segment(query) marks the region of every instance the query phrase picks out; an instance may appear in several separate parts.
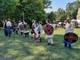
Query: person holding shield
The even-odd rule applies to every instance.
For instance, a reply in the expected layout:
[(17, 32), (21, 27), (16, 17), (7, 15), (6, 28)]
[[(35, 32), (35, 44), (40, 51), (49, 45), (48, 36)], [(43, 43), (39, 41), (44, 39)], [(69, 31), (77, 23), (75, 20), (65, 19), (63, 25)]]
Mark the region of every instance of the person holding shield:
[(48, 45), (54, 46), (53, 45), (53, 35), (54, 37), (53, 32), (53, 27), (49, 20), (46, 20), (46, 25), (44, 29), (44, 31), (46, 34), (48, 41)]
[[(65, 22), (65, 34), (72, 32), (73, 32), (74, 28), (74, 26), (69, 17), (65, 20), (64, 24)], [(66, 41), (65, 39), (64, 42), (64, 46), (67, 47), (71, 48), (71, 43)]]

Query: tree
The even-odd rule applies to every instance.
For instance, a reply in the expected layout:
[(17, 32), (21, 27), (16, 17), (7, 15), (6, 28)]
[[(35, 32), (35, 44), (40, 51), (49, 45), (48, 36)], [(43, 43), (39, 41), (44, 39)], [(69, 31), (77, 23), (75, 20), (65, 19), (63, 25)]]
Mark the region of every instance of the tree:
[(16, 7), (17, 3), (18, 5), (18, 0), (0, 0), (0, 18), (5, 19), (3, 18), (10, 17), (13, 12), (15, 11)]
[(66, 15), (64, 10), (60, 8), (59, 8), (56, 15), (57, 15), (57, 16), (56, 20), (59, 21), (64, 21), (66, 19)]
[(77, 0), (71, 3), (68, 3), (66, 7), (66, 12), (70, 12), (71, 16), (72, 19), (76, 19), (76, 15), (77, 15), (78, 8), (80, 8), (80, 0)]
[(15, 18), (17, 20), (21, 20), (21, 19), (26, 21), (29, 22), (33, 19), (37, 20), (38, 21), (39, 20), (44, 21), (47, 17), (47, 15), (44, 10), (46, 8), (50, 8), (51, 1), (49, 0), (0, 0), (0, 18), (3, 19), (8, 18), (6, 17)]
[(53, 12), (49, 13), (48, 14), (48, 18), (53, 24), (56, 20), (56, 14)]
[[(46, 17), (46, 13), (45, 13), (44, 9), (49, 7), (50, 3), (50, 0), (20, 0), (19, 3), (19, 5), (17, 5), (16, 9), (13, 15), (15, 18), (16, 16), (16, 19), (23, 19), (24, 16), (24, 20), (28, 22), (29, 22), (33, 19), (38, 20), (36, 21), (40, 20), (44, 21)], [(19, 18), (17, 18), (17, 17), (18, 17)]]

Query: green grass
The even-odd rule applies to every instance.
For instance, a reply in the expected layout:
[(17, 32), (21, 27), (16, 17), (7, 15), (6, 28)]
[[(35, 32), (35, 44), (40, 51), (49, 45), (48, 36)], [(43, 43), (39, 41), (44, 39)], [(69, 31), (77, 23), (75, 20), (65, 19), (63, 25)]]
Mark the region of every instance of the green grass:
[(55, 35), (53, 39), (54, 41), (55, 46), (49, 46), (47, 45), (47, 41), (45, 35), (43, 35), (43, 42), (41, 43), (36, 44), (38, 45), (33, 45), (34, 43), (34, 39), (30, 38), (31, 37), (26, 37), (19, 35), (13, 35), (9, 38), (10, 37), (5, 37), (3, 36), (3, 32), (4, 31), (0, 30), (0, 60), (80, 60), (80, 28), (74, 30), (74, 31), (77, 35), (78, 33), (79, 39), (77, 42), (72, 45), (72, 49), (66, 48), (64, 46), (63, 41), (64, 29), (60, 28), (58, 29), (56, 29), (54, 33), (54, 35)]

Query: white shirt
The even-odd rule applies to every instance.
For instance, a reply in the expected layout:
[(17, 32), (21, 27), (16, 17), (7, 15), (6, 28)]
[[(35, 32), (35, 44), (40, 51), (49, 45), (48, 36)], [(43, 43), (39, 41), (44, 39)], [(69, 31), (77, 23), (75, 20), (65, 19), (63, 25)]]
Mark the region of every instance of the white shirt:
[(19, 24), (18, 22), (18, 29), (20, 25), (23, 25), (21, 21)]
[(34, 27), (35, 29), (36, 25), (35, 23), (34, 23), (32, 23), (32, 27)]
[(7, 21), (6, 26), (11, 26), (11, 22), (9, 21)]
[(38, 26), (36, 26), (34, 30), (34, 31), (36, 34), (36, 38), (38, 38)]
[(24, 24), (21, 22), (19, 24), (18, 22), (18, 27), (20, 32), (23, 32), (25, 30), (21, 30), (20, 27), (20, 26)]
[(73, 32), (74, 28), (74, 26), (72, 22), (70, 23), (66, 23), (65, 28), (66, 28), (65, 33)]

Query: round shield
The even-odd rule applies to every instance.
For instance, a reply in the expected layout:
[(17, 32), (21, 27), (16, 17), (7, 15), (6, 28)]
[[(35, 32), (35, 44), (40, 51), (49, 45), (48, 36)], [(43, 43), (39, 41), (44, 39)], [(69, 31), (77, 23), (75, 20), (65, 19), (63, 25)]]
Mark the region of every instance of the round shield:
[(52, 35), (54, 31), (53, 27), (50, 25), (46, 25), (44, 28), (44, 32), (48, 35)]
[(19, 28), (22, 30), (24, 30), (24, 25), (20, 25)]
[(64, 35), (64, 39), (68, 42), (73, 43), (77, 41), (78, 40), (78, 36), (74, 33), (69, 32), (71, 33), (67, 33)]

